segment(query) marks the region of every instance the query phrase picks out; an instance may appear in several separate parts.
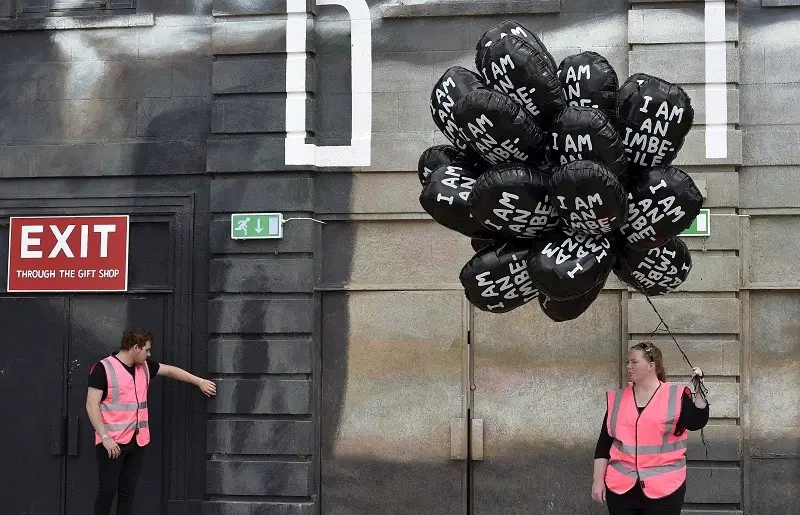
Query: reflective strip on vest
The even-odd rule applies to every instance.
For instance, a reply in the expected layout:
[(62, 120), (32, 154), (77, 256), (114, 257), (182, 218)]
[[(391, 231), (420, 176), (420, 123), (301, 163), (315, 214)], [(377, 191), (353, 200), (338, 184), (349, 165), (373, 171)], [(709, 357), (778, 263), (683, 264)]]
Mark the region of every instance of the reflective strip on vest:
[(686, 466), (686, 461), (685, 458), (667, 465), (642, 469), (639, 470), (638, 475), (636, 470), (628, 468), (623, 464), (619, 462), (611, 462), (609, 465), (619, 472), (635, 480), (637, 477), (643, 480), (655, 476), (680, 469)]
[(119, 381), (114, 367), (109, 358), (106, 358), (102, 361), (104, 362), (112, 381), (112, 385), (109, 385), (109, 389), (111, 394), (111, 404), (119, 404)]
[(680, 385), (672, 384), (669, 389), (668, 408), (665, 427), (665, 431), (663, 437), (663, 442), (665, 445), (668, 441), (669, 435), (672, 433), (677, 422), (677, 416), (676, 403), (678, 392)]
[(614, 447), (624, 453), (629, 454), (636, 454), (638, 450), (638, 455), (651, 455), (676, 451), (679, 450), (686, 449), (688, 445), (688, 440), (683, 440), (672, 443), (668, 442), (658, 445), (647, 446), (643, 445), (638, 446), (626, 445), (615, 439), (613, 442)]
[(101, 410), (110, 411), (135, 411), (139, 409), (143, 409), (148, 407), (147, 402), (142, 402), (138, 404), (117, 404), (105, 403), (101, 404)]
[(616, 394), (614, 398), (614, 404), (611, 416), (610, 425), (610, 436), (616, 440), (616, 435), (615, 435), (620, 406), (622, 401), (624, 390), (619, 390)]
[(105, 428), (110, 431), (122, 431), (128, 429), (137, 429), (148, 428), (148, 421), (139, 421), (138, 423), (134, 422), (129, 424), (105, 424)]

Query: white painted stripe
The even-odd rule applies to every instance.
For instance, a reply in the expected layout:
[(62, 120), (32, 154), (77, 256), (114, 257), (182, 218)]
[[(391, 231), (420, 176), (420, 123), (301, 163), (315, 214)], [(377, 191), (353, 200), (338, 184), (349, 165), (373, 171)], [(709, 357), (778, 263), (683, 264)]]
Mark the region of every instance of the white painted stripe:
[(287, 94), (286, 111), (285, 164), (290, 165), (314, 164), (314, 151), (313, 146), (306, 144), (305, 110), (307, 94), (307, 81), (306, 26), (307, 12), (305, 0), (287, 0), (286, 53), (286, 89)]
[(352, 139), (371, 139), (372, 110), (372, 98), (371, 93), (363, 92), (355, 92), (351, 95), (352, 99)]
[(726, 84), (706, 84), (706, 124), (727, 124), (727, 107), (728, 90)]
[(705, 0), (705, 75), (706, 119), (706, 159), (724, 159), (728, 157), (727, 82), (726, 20), (725, 15), (725, 0)]
[[(306, 132), (305, 121), (305, 93), (292, 96), (289, 92), (306, 92), (306, 25), (308, 21), (305, 12), (305, 0), (287, 0), (287, 11), (289, 15), (287, 21), (286, 122), (285, 161), (286, 165), (312, 165), (323, 167), (369, 166), (371, 159), (372, 105), (372, 50), (371, 17), (366, 0), (318, 0), (316, 5), (341, 5), (347, 10), (350, 18), (351, 38), (352, 141), (350, 146), (321, 146), (305, 143)], [(294, 16), (290, 13), (303, 13)]]
[(291, 13), (286, 16), (287, 29), (286, 50), (288, 54), (297, 53), (304, 54), (307, 50), (307, 33), (309, 21), (307, 13), (297, 14), (299, 13)]
[(287, 134), (301, 133), (305, 138), (306, 130), (306, 113), (307, 97), (306, 93), (295, 93), (287, 92), (286, 109), (286, 128)]
[[(286, 20), (286, 39), (287, 43), (286, 54), (287, 61), (286, 68), (286, 90), (287, 94), (286, 109), (286, 134), (301, 132), (305, 135), (306, 105), (307, 92), (306, 79), (307, 66), (306, 45), (306, 27), (307, 15), (305, 11), (305, 0), (287, 0), (287, 9), (289, 13)], [(295, 11), (302, 7), (302, 14)]]

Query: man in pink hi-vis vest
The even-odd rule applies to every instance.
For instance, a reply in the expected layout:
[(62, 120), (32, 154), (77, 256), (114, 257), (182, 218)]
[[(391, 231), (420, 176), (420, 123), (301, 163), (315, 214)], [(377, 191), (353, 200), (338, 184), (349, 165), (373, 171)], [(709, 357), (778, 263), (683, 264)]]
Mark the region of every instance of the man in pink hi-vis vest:
[(98, 465), (99, 485), (94, 511), (95, 515), (109, 515), (115, 494), (117, 497), (117, 515), (132, 515), (135, 490), (142, 467), (145, 446), (150, 442), (150, 422), (148, 414), (147, 395), (151, 379), (155, 376), (165, 376), (195, 385), (208, 397), (216, 395), (216, 386), (214, 382), (195, 376), (180, 368), (149, 360), (153, 338), (151, 333), (142, 329), (129, 329), (123, 333), (120, 350), (96, 363), (91, 368), (89, 377), (86, 409), (95, 432), (95, 441)]

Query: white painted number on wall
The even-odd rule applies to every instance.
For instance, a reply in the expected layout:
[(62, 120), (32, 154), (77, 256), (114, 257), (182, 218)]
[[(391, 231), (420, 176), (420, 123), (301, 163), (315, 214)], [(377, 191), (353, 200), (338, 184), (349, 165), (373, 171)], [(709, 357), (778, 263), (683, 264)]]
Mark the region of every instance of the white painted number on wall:
[(287, 0), (286, 136), (285, 143), (285, 165), (310, 165), (321, 167), (369, 166), (371, 159), (372, 105), (372, 50), (371, 17), (366, 0), (317, 0), (317, 5), (339, 5), (345, 7), (350, 18), (351, 38), (351, 92), (352, 114), (351, 144), (342, 146), (319, 146), (313, 143), (307, 143), (306, 112), (307, 99), (306, 84), (307, 56), (306, 51), (307, 23), (306, 0)]

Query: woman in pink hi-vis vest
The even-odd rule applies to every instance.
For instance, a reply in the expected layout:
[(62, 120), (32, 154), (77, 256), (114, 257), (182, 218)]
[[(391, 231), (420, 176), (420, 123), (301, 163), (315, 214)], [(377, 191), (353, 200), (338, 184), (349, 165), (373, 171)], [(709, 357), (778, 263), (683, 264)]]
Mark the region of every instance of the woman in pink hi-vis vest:
[(154, 376), (165, 376), (195, 385), (208, 397), (216, 395), (216, 385), (211, 381), (195, 376), (180, 368), (156, 362), (150, 359), (153, 338), (151, 333), (142, 329), (129, 329), (123, 333), (119, 352), (111, 355), (94, 364), (90, 371), (86, 407), (89, 418), (95, 430), (95, 439), (99, 478), (99, 486), (94, 511), (95, 515), (109, 515), (115, 494), (117, 498), (117, 515), (132, 515), (135, 490), (142, 467), (145, 448), (150, 441), (150, 422), (148, 414), (148, 392), (151, 380)]
[[(709, 406), (701, 391), (696, 396), (685, 386), (667, 382), (661, 350), (650, 342), (643, 342), (630, 348), (627, 361), (628, 387), (606, 393), (607, 409), (595, 452), (592, 499), (606, 503), (610, 515), (679, 515), (683, 506), (686, 488), (686, 473), (687, 431), (701, 430), (706, 424), (709, 416)], [(702, 377), (702, 370), (694, 367), (692, 377)]]

